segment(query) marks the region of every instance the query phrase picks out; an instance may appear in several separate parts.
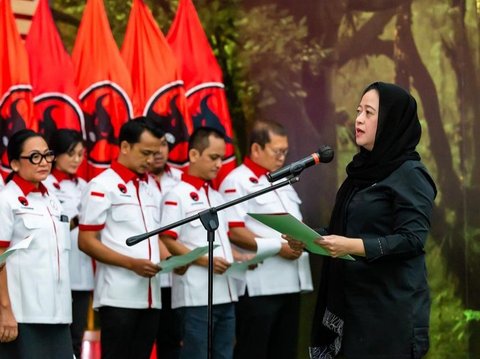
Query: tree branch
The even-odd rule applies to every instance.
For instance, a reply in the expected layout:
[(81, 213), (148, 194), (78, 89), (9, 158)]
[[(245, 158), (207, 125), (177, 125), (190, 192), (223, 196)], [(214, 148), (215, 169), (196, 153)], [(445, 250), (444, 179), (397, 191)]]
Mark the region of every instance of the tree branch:
[(393, 43), (390, 41), (384, 41), (377, 38), (383, 31), (385, 27), (390, 21), (395, 14), (395, 10), (390, 10), (377, 13), (369, 20), (352, 36), (342, 41), (337, 47), (336, 55), (337, 65), (340, 67), (352, 59), (360, 57), (361, 55), (376, 54), (384, 54), (393, 58)]
[(396, 0), (349, 0), (348, 3), (348, 10), (352, 11), (356, 11), (375, 12), (394, 9), (403, 3)]

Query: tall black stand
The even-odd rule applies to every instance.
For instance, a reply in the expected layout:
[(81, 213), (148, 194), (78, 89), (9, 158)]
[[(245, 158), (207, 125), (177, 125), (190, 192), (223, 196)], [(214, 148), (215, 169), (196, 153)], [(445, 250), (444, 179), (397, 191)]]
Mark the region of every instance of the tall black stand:
[(126, 244), (130, 246), (134, 245), (150, 237), (190, 222), (199, 219), (207, 231), (208, 253), (208, 315), (208, 340), (207, 355), (208, 359), (212, 359), (213, 333), (213, 308), (212, 304), (213, 300), (213, 245), (215, 237), (215, 230), (219, 227), (218, 212), (232, 206), (285, 186), (299, 181), (299, 176), (290, 176), (284, 181), (271, 185), (271, 186), (215, 207), (210, 208), (184, 219), (146, 233), (130, 237), (126, 240)]

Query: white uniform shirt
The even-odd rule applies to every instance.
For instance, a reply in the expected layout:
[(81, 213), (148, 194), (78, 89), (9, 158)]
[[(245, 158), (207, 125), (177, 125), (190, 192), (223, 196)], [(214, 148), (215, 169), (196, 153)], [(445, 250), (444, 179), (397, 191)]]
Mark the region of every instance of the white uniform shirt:
[[(271, 295), (313, 290), (308, 254), (304, 252), (298, 260), (288, 260), (277, 255), (267, 259), (258, 265), (256, 269), (246, 271), (246, 285), (249, 296)], [(281, 242), (286, 242), (278, 232), (248, 216), (247, 213), (289, 213), (301, 221), (303, 219), (299, 208), (301, 201), (291, 184), (236, 205), (227, 209), (227, 215), (229, 227), (245, 227), (255, 234), (257, 242), (263, 238), (274, 238)], [(244, 163), (228, 174), (222, 183), (219, 190), (226, 202), (271, 186), (265, 175), (268, 171), (251, 161), (247, 156)], [(240, 293), (244, 293), (245, 286), (239, 288)]]
[(0, 217), (2, 221), (0, 228), (0, 246), (5, 247), (12, 246), (31, 235), (33, 238), (29, 248), (17, 251), (8, 258), (6, 266), (9, 295), (15, 320), (20, 323), (64, 324), (72, 322), (70, 282), (68, 266), (70, 245), (68, 218), (62, 214), (62, 207), (54, 195), (49, 194), (44, 186), (40, 184), (39, 191), (30, 183), (15, 175), (0, 193)]
[(3, 181), (3, 177), (0, 173), (0, 190), (5, 186), (4, 179)]
[[(223, 203), (223, 199), (219, 193), (211, 188), (207, 183), (198, 178), (183, 174), (182, 181), (169, 191), (162, 200), (162, 218), (161, 223), (162, 227), (207, 209), (212, 206), (217, 206)], [(191, 306), (206, 306), (208, 302), (208, 268), (201, 266), (192, 263), (184, 275), (173, 274), (172, 293), (172, 308)], [(176, 239), (191, 250), (208, 245), (207, 238), (207, 232), (198, 218), (191, 222), (163, 233)], [(225, 274), (214, 274), (212, 304), (220, 304), (233, 302), (238, 300), (234, 280)], [(215, 233), (215, 244), (220, 246), (214, 249), (214, 257), (223, 257), (229, 262), (233, 262), (232, 252), (227, 234), (227, 223), (223, 213), (218, 212), (219, 227)]]
[[(103, 244), (117, 252), (130, 257), (148, 259), (154, 263), (158, 263), (160, 259), (158, 236), (151, 237), (133, 246), (126, 246), (126, 239), (132, 236), (144, 233), (158, 228), (160, 223), (159, 203), (155, 201), (156, 184), (145, 176), (145, 180), (139, 180), (137, 175), (117, 162), (113, 162), (111, 168), (106, 170), (90, 181), (83, 195), (80, 216), (80, 230), (91, 231), (101, 231), (101, 240)], [(93, 304), (94, 308), (109, 306), (134, 309), (161, 308), (160, 281), (159, 274), (151, 279), (142, 277), (130, 270), (120, 267), (97, 262), (95, 277), (94, 299)]]
[[(70, 177), (69, 175), (54, 169), (44, 182), (50, 193), (55, 195), (62, 205), (64, 213), (71, 219), (79, 216), (82, 192), (86, 186), (86, 182), (82, 178), (74, 177)], [(71, 289), (75, 291), (89, 291), (94, 289), (94, 281), (93, 264), (92, 259), (78, 248), (78, 235), (79, 231), (78, 226), (70, 230), (71, 248), (69, 261), (70, 265), (70, 279)]]
[[(153, 174), (152, 177), (156, 182), (159, 190), (159, 196), (158, 203), (161, 203), (161, 198), (173, 187), (180, 182), (183, 171), (173, 167), (166, 165), (165, 170), (161, 177), (159, 182), (156, 176), (155, 178)], [(168, 287), (172, 286), (172, 273), (167, 273), (165, 274), (160, 274), (161, 282), (161, 288)]]

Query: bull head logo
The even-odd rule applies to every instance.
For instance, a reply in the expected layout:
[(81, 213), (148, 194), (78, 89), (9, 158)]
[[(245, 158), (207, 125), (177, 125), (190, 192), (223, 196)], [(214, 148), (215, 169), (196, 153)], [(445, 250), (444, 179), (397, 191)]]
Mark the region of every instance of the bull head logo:
[(90, 151), (96, 143), (102, 140), (106, 140), (110, 144), (116, 145), (118, 141), (115, 137), (114, 128), (112, 124), (110, 115), (105, 109), (102, 102), (103, 100), (108, 94), (103, 94), (96, 99), (95, 106), (95, 110), (93, 114), (85, 113), (85, 123), (87, 135), (87, 150)]

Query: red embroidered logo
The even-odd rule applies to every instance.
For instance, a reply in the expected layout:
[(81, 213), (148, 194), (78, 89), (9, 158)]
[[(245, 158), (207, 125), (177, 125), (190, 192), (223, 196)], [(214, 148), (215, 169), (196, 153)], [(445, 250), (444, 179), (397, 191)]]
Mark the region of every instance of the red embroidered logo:
[(190, 196), (194, 201), (198, 201), (199, 199), (199, 197), (197, 193), (196, 192), (192, 192), (191, 191)]
[(118, 185), (119, 190), (123, 193), (127, 193), (127, 189), (125, 185), (121, 183), (119, 184)]
[(25, 197), (21, 196), (19, 197), (18, 198), (19, 202), (24, 206), (28, 206), (28, 204), (29, 204), (27, 199)]
[(257, 184), (258, 183), (258, 179), (254, 177), (250, 177), (249, 179), (252, 183)]
[(57, 190), (60, 190), (60, 184), (56, 182), (54, 182), (53, 185)]

